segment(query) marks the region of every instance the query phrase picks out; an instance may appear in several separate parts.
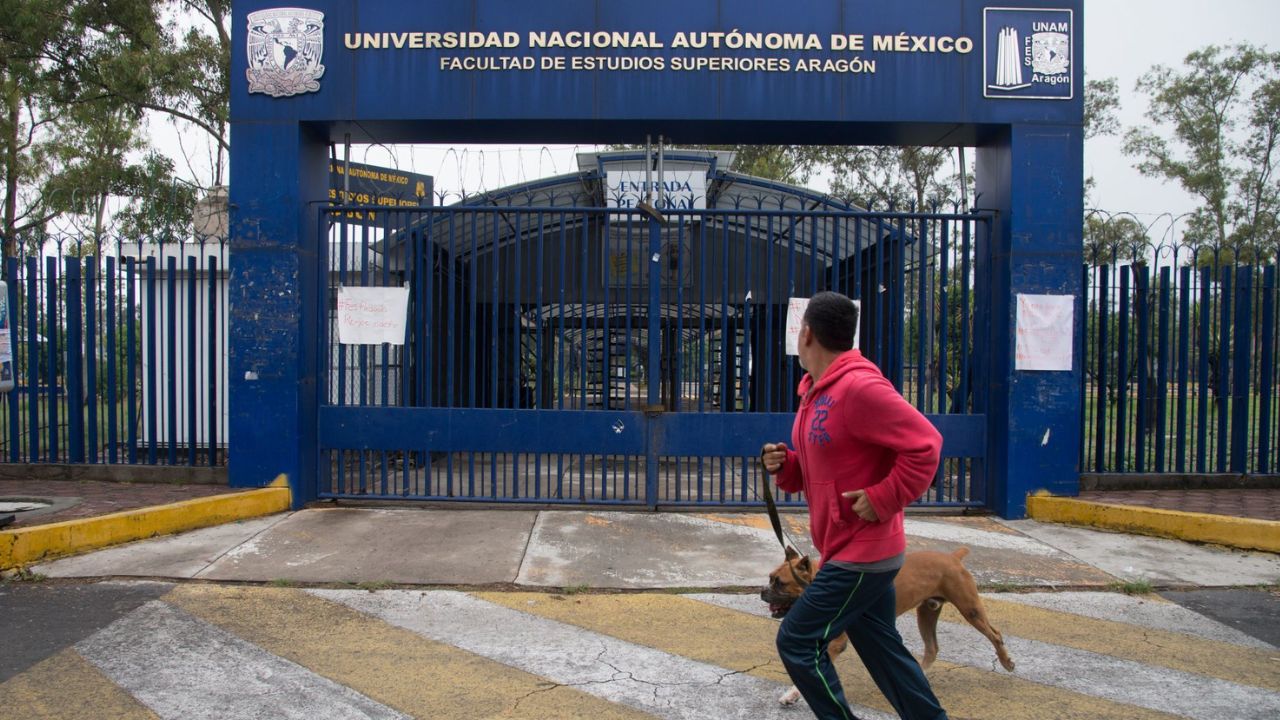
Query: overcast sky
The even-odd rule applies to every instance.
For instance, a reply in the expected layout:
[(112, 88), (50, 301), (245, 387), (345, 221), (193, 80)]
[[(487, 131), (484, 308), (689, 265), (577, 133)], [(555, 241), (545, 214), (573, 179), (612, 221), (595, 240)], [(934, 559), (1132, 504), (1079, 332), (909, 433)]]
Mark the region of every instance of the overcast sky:
[[(1135, 93), (1136, 79), (1154, 64), (1178, 66), (1189, 52), (1207, 45), (1248, 42), (1280, 51), (1280, 0), (1085, 0), (1085, 65), (1089, 78), (1117, 77), (1121, 93), (1121, 123), (1126, 128), (1144, 123), (1145, 99)], [(459, 146), (454, 148), (433, 146), (397, 147), (393, 156), (381, 148), (356, 148), (352, 160), (390, 165), (436, 176), (436, 188), (470, 193), (576, 169), (574, 150), (590, 150), (593, 146)], [(1133, 160), (1121, 153), (1121, 138), (1097, 138), (1086, 144), (1086, 172), (1098, 181), (1090, 204), (1113, 212), (1126, 211), (1159, 223), (1151, 230), (1162, 233), (1165, 225), (1156, 218), (1163, 213), (1179, 214), (1193, 208), (1194, 201), (1175, 186), (1145, 177), (1132, 168)], [(163, 145), (177, 153), (173, 130), (165, 127)]]
[[(1222, 45), (1246, 42), (1280, 51), (1280, 0), (1085, 0), (1085, 65), (1089, 78), (1117, 77), (1121, 94), (1121, 123), (1126, 129), (1145, 122), (1146, 99), (1135, 91), (1136, 80), (1153, 65), (1180, 66), (1187, 53), (1211, 44)], [(1092, 174), (1098, 184), (1090, 199), (1095, 206), (1112, 211), (1130, 211), (1151, 222), (1161, 213), (1179, 214), (1195, 207), (1195, 201), (1174, 185), (1144, 177), (1132, 167), (1133, 159), (1123, 155), (1121, 138), (1090, 139), (1085, 148), (1086, 174)]]

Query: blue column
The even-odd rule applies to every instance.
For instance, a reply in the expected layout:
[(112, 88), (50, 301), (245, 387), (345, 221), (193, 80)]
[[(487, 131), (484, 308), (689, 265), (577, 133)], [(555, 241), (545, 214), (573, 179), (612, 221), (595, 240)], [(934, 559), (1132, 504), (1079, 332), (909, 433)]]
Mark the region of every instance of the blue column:
[(229, 476), (232, 487), (254, 487), (268, 484), (282, 473), (288, 477), (296, 508), (315, 497), (318, 309), (317, 204), (327, 197), (326, 143), (320, 133), (296, 122), (268, 123), (239, 122), (232, 125), (232, 143), (237, 149), (230, 182), (229, 382)]
[[(1016, 299), (1017, 293), (1079, 296), (1082, 291), (1083, 137), (1079, 126), (1019, 125), (1009, 128), (998, 140), (978, 150), (977, 169), (978, 206), (999, 211), (988, 247), (979, 253), (979, 280), (987, 285), (990, 312), (989, 349), (982, 371), (987, 384), (987, 486), (992, 508), (1004, 518), (1024, 518), (1027, 494), (1042, 489), (1065, 496), (1079, 493), (1080, 394), (1079, 387), (1083, 349), (1075, 346), (1072, 372), (1018, 371), (1014, 370)], [(1082, 318), (1074, 317), (1075, 327), (1062, 329), (1065, 336), (1077, 339)]]

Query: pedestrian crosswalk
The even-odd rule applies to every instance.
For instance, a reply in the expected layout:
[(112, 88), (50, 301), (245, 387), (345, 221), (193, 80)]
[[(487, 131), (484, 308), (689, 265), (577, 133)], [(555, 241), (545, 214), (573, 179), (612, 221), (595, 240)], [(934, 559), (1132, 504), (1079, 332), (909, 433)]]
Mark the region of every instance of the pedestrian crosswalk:
[[(334, 718), (772, 718), (796, 720), (810, 716), (802, 707), (780, 707), (776, 699), (790, 685), (772, 646), (777, 625), (756, 596), (744, 594), (473, 592), (442, 590), (315, 589), (182, 583), (95, 633), (0, 684), (0, 718), (297, 718), (311, 720)], [(1001, 629), (1018, 668), (1013, 674), (1000, 669), (988, 642), (950, 610), (939, 627), (940, 658), (928, 675), (952, 718), (1013, 720), (1018, 718), (1247, 720), (1280, 717), (1280, 650), (1155, 596), (1132, 597), (1107, 593), (998, 593), (984, 596), (993, 624)], [(888, 719), (893, 713), (850, 652), (836, 663), (859, 718)], [(899, 629), (914, 651), (920, 646), (913, 616), (900, 618)]]

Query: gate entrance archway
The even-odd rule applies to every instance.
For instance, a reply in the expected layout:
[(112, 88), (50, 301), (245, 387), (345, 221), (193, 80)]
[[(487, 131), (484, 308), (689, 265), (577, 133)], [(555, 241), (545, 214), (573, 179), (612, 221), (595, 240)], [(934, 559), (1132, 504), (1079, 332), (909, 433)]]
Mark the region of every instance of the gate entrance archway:
[[(981, 460), (982, 492), (949, 497), (985, 504), (1006, 517), (1022, 516), (1027, 492), (1042, 488), (1071, 495), (1078, 487), (1078, 347), (1072, 372), (1028, 372), (1014, 369), (1017, 294), (1079, 295), (1083, 193), (1080, 1), (1015, 8), (949, 0), (909, 0), (892, 4), (834, 0), (795, 7), (748, 0), (693, 3), (657, 0), (642, 7), (572, 1), (532, 5), (514, 0), (471, 0), (419, 6), (380, 0), (352, 4), (326, 0), (302, 10), (237, 1), (232, 76), (231, 483), (247, 487), (287, 475), (299, 505), (326, 492), (348, 492), (351, 474), (391, 496), (449, 497), (449, 467), (473, 462), (476, 453), (513, 457), (506, 465), (545, 494), (550, 455), (601, 456), (606, 483), (578, 464), (578, 499), (659, 504), (721, 493), (724, 502), (751, 502), (751, 470), (724, 460), (706, 482), (663, 496), (662, 471), (714, 458), (752, 456), (763, 438), (776, 437), (792, 382), (761, 357), (782, 344), (757, 341), (778, 331), (775, 284), (720, 290), (720, 304), (689, 299), (683, 273), (708, 259), (681, 248), (662, 257), (672, 232), (698, 238), (736, 225), (755, 235), (755, 260), (781, 253), (781, 241), (759, 223), (831, 224), (842, 239), (870, 224), (911, 226), (970, 238), (974, 303), (987, 318), (966, 356), (967, 412), (935, 412), (949, 448)], [(422, 308), (410, 327), (453, 322), (453, 347), (417, 342), (401, 362), (403, 406), (393, 407), (390, 357), (376, 393), (336, 402), (326, 324), (330, 278), (325, 166), (331, 142), (624, 142), (657, 133), (685, 142), (977, 146), (977, 214), (920, 216), (816, 210), (786, 212), (723, 210), (671, 212), (669, 224), (592, 207), (442, 208), (397, 219), (405, 271), (414, 293), (444, 277), (454, 309)], [(647, 279), (637, 284), (602, 282), (572, 300), (566, 271), (558, 279), (567, 297), (529, 300), (527, 281), (554, 275), (503, 271), (529, 263), (528, 227), (559, 213), (603, 252), (623, 224), (650, 252), (636, 268), (625, 252), (621, 267)], [(809, 249), (810, 275), (724, 256), (745, 281), (773, 269), (801, 296), (821, 287), (877, 290), (867, 301), (868, 319), (902, 317), (912, 301), (929, 308), (936, 301), (870, 282), (869, 272), (891, 278), (910, 258), (906, 234), (864, 246), (880, 259)], [(880, 360), (906, 393), (930, 395), (951, 364), (911, 363), (935, 343), (912, 342), (909, 322), (895, 340), (892, 327), (876, 330), (902, 357)], [(686, 359), (695, 348), (723, 347), (717, 373)], [(470, 258), (443, 252), (438, 240), (442, 220), (457, 243), (472, 243)], [(591, 281), (590, 242), (584, 260), (564, 254), (558, 258)], [(484, 342), (490, 352), (458, 356), (460, 344)], [(436, 274), (440, 262), (472, 274), (469, 285), (454, 271)], [(354, 271), (363, 281), (385, 270), (364, 264)], [(459, 235), (459, 219), (481, 228), (481, 234)], [(567, 375), (547, 382), (539, 362)], [(579, 357), (545, 347), (563, 340), (550, 326)], [(521, 241), (500, 245), (517, 222)], [(434, 468), (445, 462), (443, 493)], [(393, 486), (392, 462), (405, 468)], [(593, 413), (623, 413), (609, 423)], [(643, 496), (630, 480), (643, 474)]]

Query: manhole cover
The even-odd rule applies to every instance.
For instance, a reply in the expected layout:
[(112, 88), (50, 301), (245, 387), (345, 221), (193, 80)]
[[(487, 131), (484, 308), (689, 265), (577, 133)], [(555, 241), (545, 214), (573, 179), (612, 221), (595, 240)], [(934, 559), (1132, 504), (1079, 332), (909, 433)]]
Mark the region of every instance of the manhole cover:
[(26, 512), (43, 509), (51, 507), (52, 503), (40, 500), (24, 499), (16, 499), (0, 498), (0, 513), (15, 513)]

